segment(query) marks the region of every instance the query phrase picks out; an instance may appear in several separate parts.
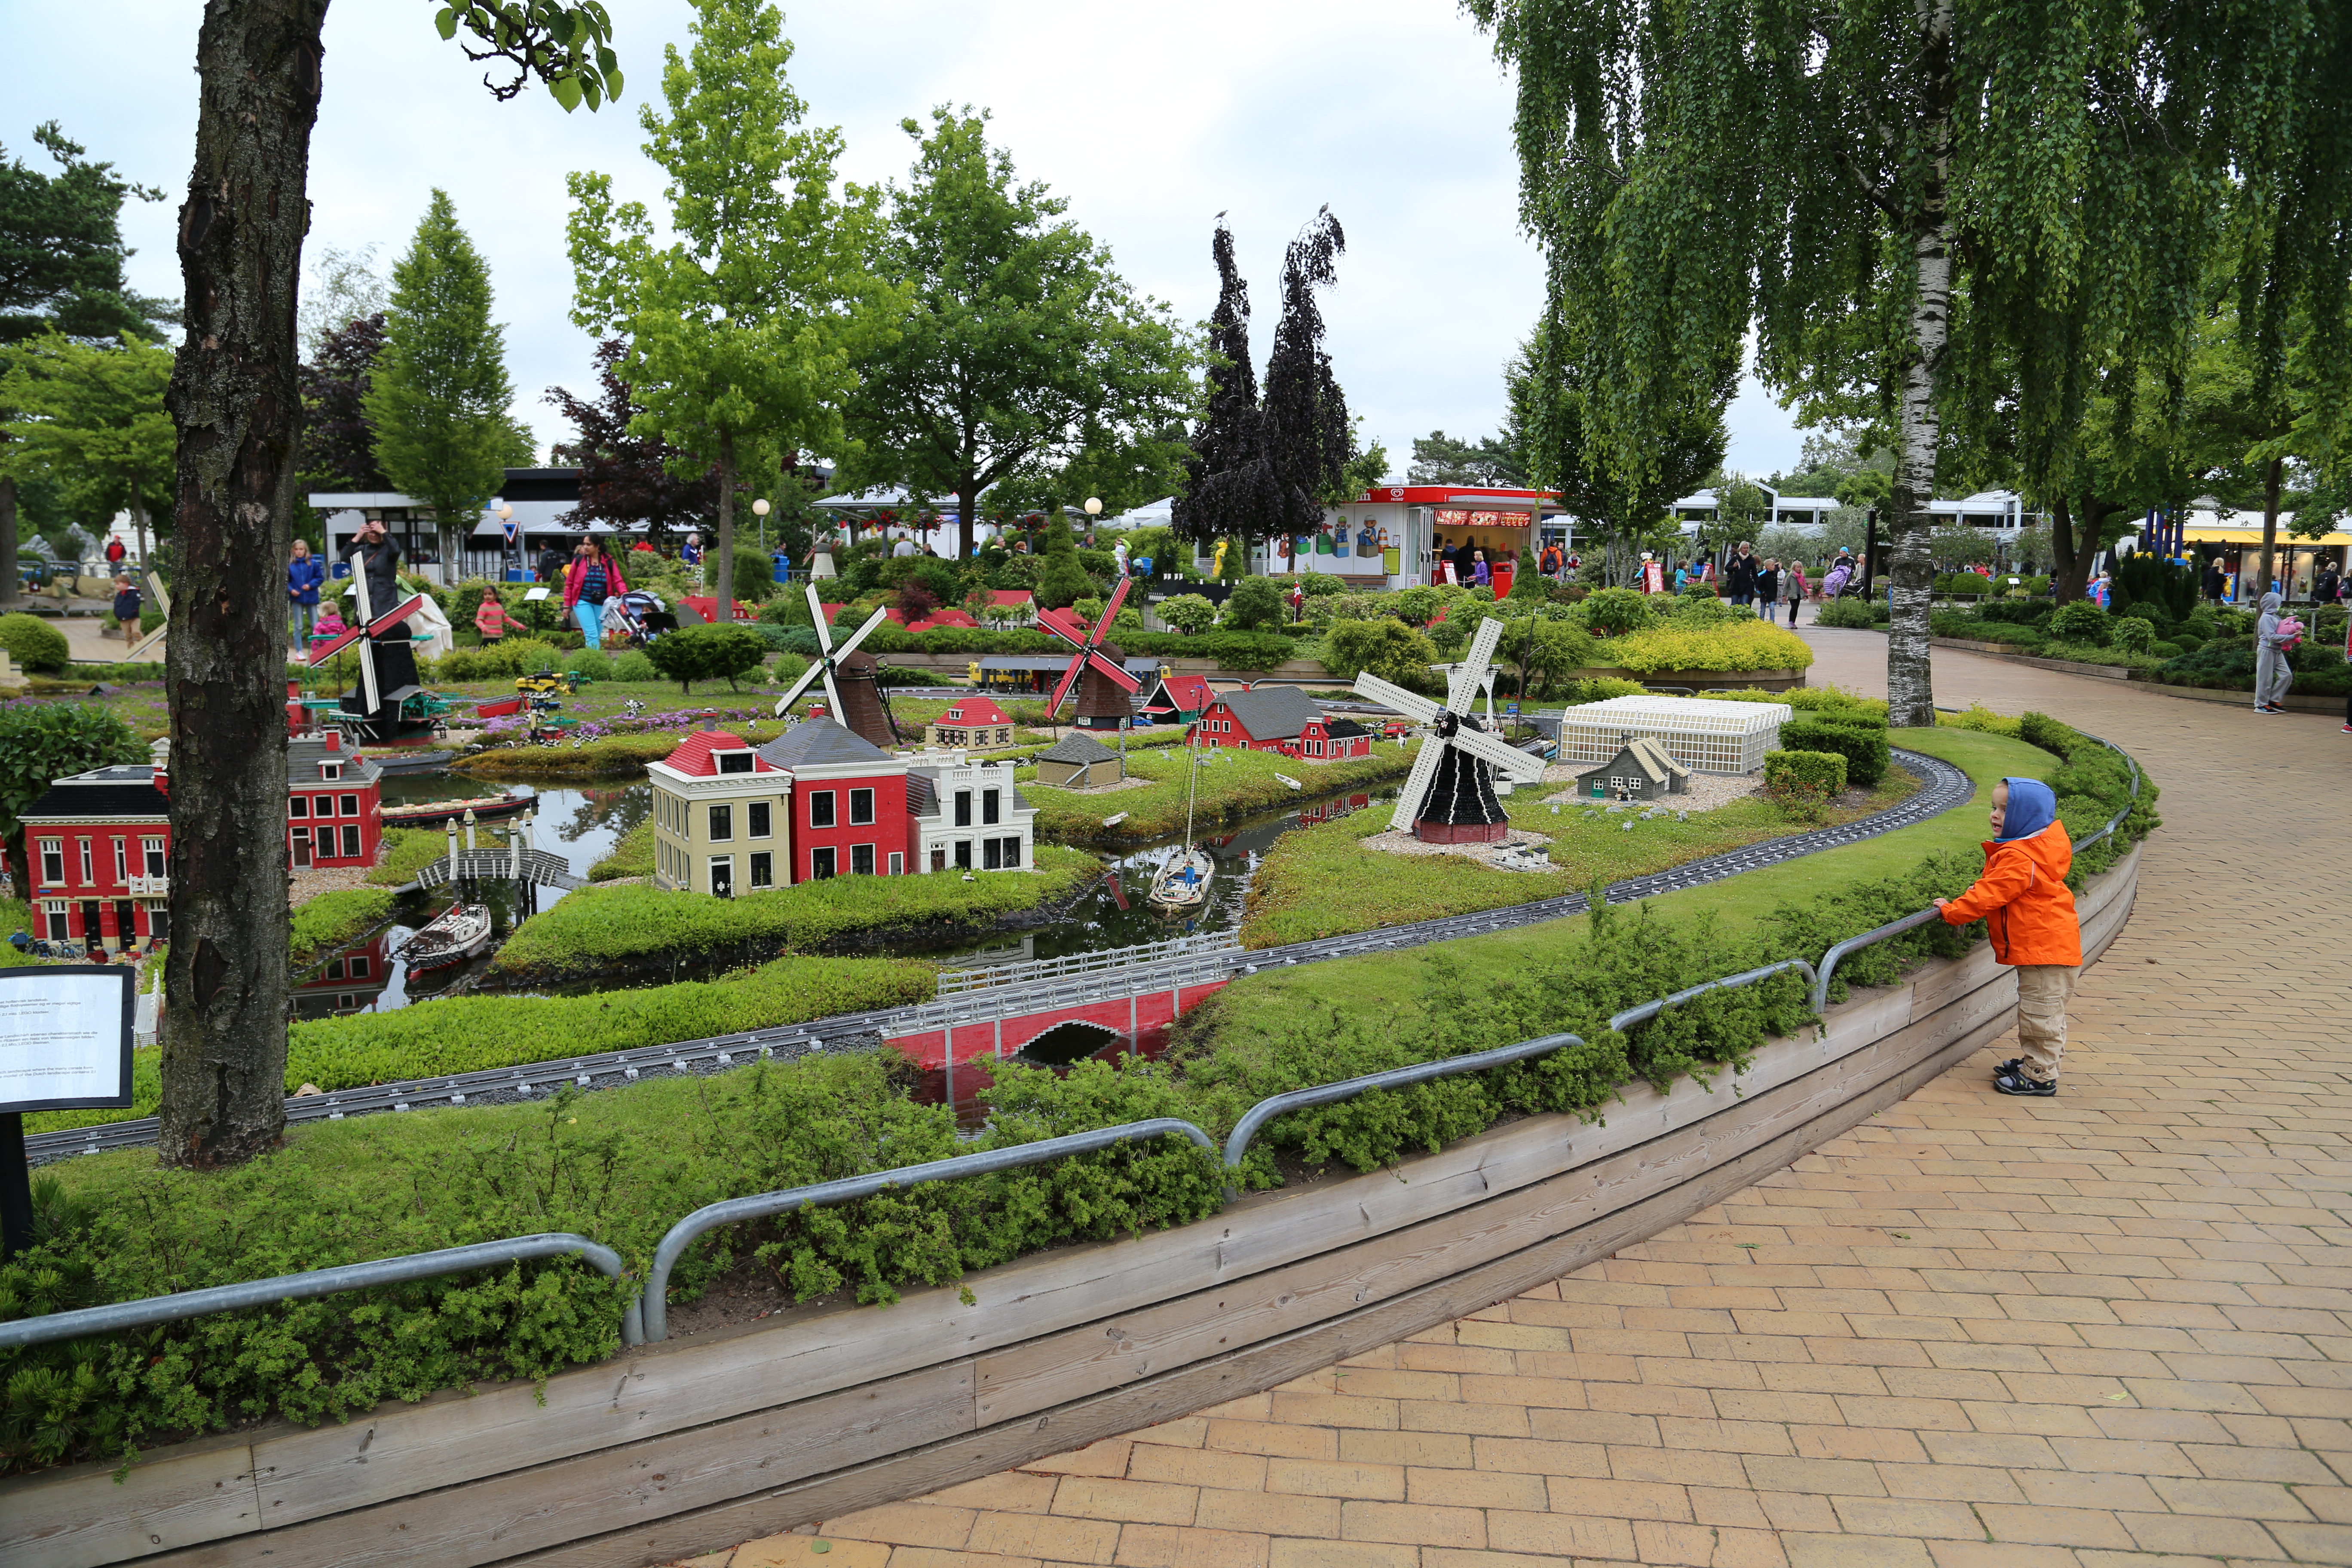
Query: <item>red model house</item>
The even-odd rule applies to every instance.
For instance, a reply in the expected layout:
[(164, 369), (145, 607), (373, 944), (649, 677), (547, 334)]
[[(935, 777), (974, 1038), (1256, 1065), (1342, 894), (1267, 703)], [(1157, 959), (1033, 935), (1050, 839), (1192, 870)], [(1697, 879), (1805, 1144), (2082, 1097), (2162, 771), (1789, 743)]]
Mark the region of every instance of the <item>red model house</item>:
[(1188, 743), (1273, 752), (1314, 762), (1370, 754), (1372, 736), (1353, 720), (1327, 716), (1307, 694), (1293, 687), (1272, 687), (1217, 696), (1203, 711), (1188, 736)]
[(1154, 723), (1189, 723), (1197, 719), (1214, 700), (1214, 694), (1204, 676), (1171, 674), (1160, 677), (1139, 705)]
[(28, 882), (37, 935), (115, 952), (168, 937), (169, 803), (150, 765), (110, 766), (57, 780), (22, 816), (30, 862)]
[(291, 868), (373, 866), (382, 838), (381, 767), (374, 762), (341, 748), (341, 735), (331, 731), (320, 737), (291, 739), (288, 746), (288, 850)]

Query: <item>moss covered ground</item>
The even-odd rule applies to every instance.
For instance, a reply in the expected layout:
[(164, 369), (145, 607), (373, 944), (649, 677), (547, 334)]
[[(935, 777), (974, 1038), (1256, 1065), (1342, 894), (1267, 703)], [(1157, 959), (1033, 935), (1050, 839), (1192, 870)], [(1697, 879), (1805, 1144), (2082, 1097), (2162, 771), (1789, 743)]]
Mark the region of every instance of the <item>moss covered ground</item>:
[[(1196, 752), (1202, 760), (1193, 816), (1196, 831), (1340, 791), (1363, 788), (1402, 777), (1411, 767), (1415, 749), (1377, 743), (1370, 756), (1318, 763), (1267, 752), (1225, 748)], [(1064, 843), (1139, 843), (1181, 832), (1186, 819), (1185, 752), (1162, 749), (1139, 751), (1130, 744), (1127, 765), (1129, 777), (1148, 781), (1143, 786), (1086, 795), (1034, 783), (1034, 769), (1018, 773), (1024, 795), (1036, 806), (1038, 835)], [(1126, 820), (1107, 827), (1103, 819), (1121, 813)], [(1303, 788), (1294, 792), (1281, 778), (1296, 780)]]

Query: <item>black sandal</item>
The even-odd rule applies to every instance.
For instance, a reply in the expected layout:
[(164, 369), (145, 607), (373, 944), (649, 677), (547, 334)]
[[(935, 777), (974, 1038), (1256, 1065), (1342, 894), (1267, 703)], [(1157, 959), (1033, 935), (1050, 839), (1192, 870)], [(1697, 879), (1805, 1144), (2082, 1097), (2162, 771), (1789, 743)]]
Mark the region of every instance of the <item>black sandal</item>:
[(2035, 1079), (2025, 1075), (2021, 1065), (2011, 1064), (1994, 1077), (1993, 1086), (1999, 1093), (2015, 1096), (2050, 1098), (2057, 1095), (2057, 1081), (2055, 1078), (2046, 1080)]

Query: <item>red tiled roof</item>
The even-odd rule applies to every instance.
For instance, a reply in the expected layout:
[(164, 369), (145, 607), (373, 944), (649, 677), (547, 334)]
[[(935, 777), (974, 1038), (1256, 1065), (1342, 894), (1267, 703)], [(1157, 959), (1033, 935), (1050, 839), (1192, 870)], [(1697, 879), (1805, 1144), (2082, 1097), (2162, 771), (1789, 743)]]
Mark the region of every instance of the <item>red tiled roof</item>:
[(1034, 595), (1032, 591), (1020, 589), (988, 590), (990, 600), (1000, 605), (1020, 605), (1034, 603)]
[(976, 696), (961, 700), (943, 712), (933, 723), (944, 726), (972, 727), (1010, 725), (1013, 721), (992, 700), (985, 696)]
[(1195, 675), (1172, 675), (1163, 678), (1161, 684), (1179, 710), (1199, 712), (1214, 701), (1214, 695), (1205, 677)]
[[(728, 731), (695, 731), (665, 760), (667, 765), (693, 776), (703, 777), (718, 776), (718, 770), (711, 754), (716, 752), (748, 748), (748, 742)], [(753, 773), (766, 773), (779, 771), (754, 752)]]

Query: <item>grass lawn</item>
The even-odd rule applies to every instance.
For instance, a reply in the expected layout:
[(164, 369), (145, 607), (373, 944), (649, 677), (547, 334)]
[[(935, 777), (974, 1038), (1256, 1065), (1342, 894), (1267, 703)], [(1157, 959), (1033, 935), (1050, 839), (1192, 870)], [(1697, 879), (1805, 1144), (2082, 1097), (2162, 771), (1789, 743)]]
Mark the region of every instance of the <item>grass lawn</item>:
[[(1263, 947), (1531, 902), (1571, 892), (1599, 879), (1611, 884), (1801, 830), (1775, 804), (1760, 799), (1742, 799), (1685, 822), (1594, 812), (1574, 802), (1547, 805), (1544, 798), (1568, 785), (1521, 786), (1504, 801), (1514, 828), (1549, 835), (1556, 870), (1549, 874), (1497, 870), (1459, 856), (1406, 856), (1360, 848), (1360, 840), (1389, 829), (1391, 813), (1381, 807), (1283, 837), (1265, 858), (1253, 882), (1243, 933), (1244, 946)], [(1831, 822), (1847, 822), (1886, 808), (1915, 791), (1917, 782), (1898, 768), (1862, 803), (1833, 811)]]
[(655, 824), (649, 816), (619, 838), (609, 854), (591, 867), (587, 879), (593, 883), (635, 878), (650, 878), (656, 869)]
[[(2063, 765), (2058, 758), (2021, 741), (1971, 731), (1942, 728), (1897, 731), (1895, 744), (1953, 762), (1978, 783), (1974, 803), (1927, 822), (1853, 845), (1644, 902), (1663, 916), (1714, 911), (1731, 931), (1746, 931), (1776, 908), (1852, 882), (1904, 872), (1930, 854), (1957, 851), (1976, 854), (1981, 843), (1991, 785), (2003, 776), (2048, 777)], [(1435, 955), (1459, 965), (1474, 993), (1482, 980), (1499, 981), (1559, 959), (1567, 947), (1581, 938), (1586, 920), (1579, 916), (1508, 931), (1360, 958), (1337, 960), (1263, 973), (1234, 981), (1213, 1005), (1216, 1029), (1262, 1034), (1262, 1022), (1294, 1020), (1302, 1008), (1330, 1011), (1394, 1029), (1414, 1027), (1430, 984), (1427, 963)], [(1489, 876), (1536, 879), (1527, 874), (1488, 872)]]
[[(1211, 760), (1202, 766), (1193, 818), (1200, 828), (1286, 807), (1296, 802), (1401, 777), (1412, 767), (1413, 750), (1377, 744), (1370, 756), (1318, 763), (1274, 753), (1227, 748), (1197, 753)], [(1039, 836), (1065, 842), (1139, 842), (1182, 831), (1186, 815), (1185, 754), (1181, 752), (1138, 752), (1131, 739), (1127, 764), (1129, 776), (1150, 781), (1148, 786), (1086, 795), (1034, 783), (1034, 769), (1018, 773), (1025, 795), (1036, 807)], [(1127, 820), (1107, 829), (1102, 819), (1122, 812)], [(1293, 792), (1276, 774), (1297, 780), (1304, 789)]]

